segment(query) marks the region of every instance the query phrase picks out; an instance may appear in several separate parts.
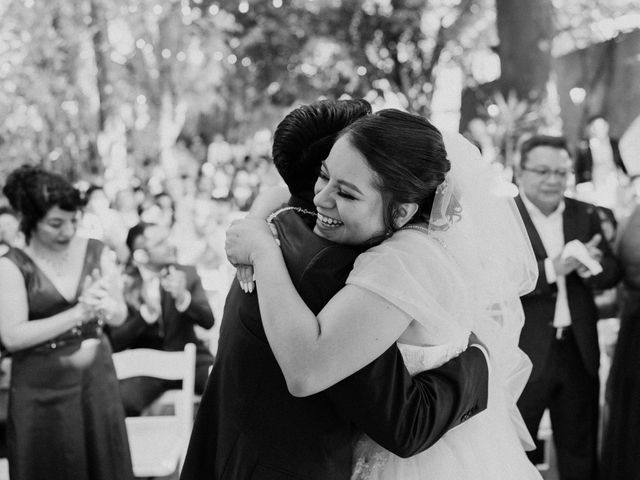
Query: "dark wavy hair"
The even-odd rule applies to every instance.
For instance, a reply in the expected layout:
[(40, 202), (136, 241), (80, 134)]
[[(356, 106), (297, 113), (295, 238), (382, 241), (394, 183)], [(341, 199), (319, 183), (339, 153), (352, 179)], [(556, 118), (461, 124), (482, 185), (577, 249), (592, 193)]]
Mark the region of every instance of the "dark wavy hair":
[(443, 181), (451, 166), (440, 131), (424, 117), (394, 109), (385, 109), (355, 121), (341, 132), (339, 138), (345, 137), (364, 157), (368, 164), (375, 173), (378, 182), (377, 188), (381, 191), (384, 205), (384, 220), (388, 235), (397, 229), (395, 221), (400, 203), (417, 203), (418, 210), (409, 223), (428, 222), (435, 196), (436, 189)]
[(274, 163), (289, 189), (290, 193), (313, 208), (314, 186), (319, 174), (322, 162), (328, 155), (340, 131), (356, 120), (371, 113), (371, 106), (366, 100), (356, 99), (355, 100), (321, 101), (299, 107), (292, 111), (280, 122), (275, 131), (272, 152)]
[(10, 173), (3, 189), (3, 193), (8, 199), (13, 209), (20, 213), (21, 219), (20, 227), (28, 244), (31, 234), (37, 223), (44, 218), (49, 210), (56, 206), (63, 210), (74, 212), (86, 205), (79, 190), (59, 174), (46, 170), (39, 166), (23, 165)]

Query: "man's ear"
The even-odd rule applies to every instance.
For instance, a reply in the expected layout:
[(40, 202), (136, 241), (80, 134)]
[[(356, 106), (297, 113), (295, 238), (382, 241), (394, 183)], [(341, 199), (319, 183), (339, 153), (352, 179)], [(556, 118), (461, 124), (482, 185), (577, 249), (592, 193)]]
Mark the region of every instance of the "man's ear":
[(520, 186), (521, 182), (521, 178), (524, 174), (524, 170), (520, 165), (516, 165), (515, 167), (514, 165), (514, 171), (513, 178), (517, 186)]
[(414, 216), (418, 209), (418, 203), (404, 203), (400, 204), (396, 210), (396, 215), (394, 219), (395, 227), (399, 229), (406, 225)]

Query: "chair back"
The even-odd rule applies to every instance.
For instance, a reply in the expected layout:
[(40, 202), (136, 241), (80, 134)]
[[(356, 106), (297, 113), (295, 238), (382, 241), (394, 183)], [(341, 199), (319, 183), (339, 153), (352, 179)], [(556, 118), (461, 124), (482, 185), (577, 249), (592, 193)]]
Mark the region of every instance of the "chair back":
[(188, 343), (182, 351), (170, 352), (144, 348), (124, 350), (113, 354), (113, 361), (118, 379), (143, 376), (169, 380), (182, 380), (182, 388), (169, 397), (174, 400), (174, 415), (127, 417), (126, 422), (135, 476), (140, 477), (166, 476), (172, 474), (182, 463), (192, 428), (194, 412), (194, 395), (196, 348), (193, 343)]

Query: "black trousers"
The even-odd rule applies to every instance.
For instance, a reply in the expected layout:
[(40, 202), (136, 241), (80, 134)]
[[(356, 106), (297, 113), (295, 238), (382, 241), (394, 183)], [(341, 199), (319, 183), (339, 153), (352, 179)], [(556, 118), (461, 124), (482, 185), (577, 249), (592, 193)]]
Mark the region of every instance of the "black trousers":
[[(132, 377), (118, 381), (120, 384), (120, 392), (125, 411), (126, 416), (139, 416), (145, 408), (149, 405), (163, 393), (168, 390), (181, 388), (181, 381), (167, 380), (149, 377)], [(196, 365), (195, 380), (195, 394), (202, 394), (204, 390), (208, 376), (209, 368), (208, 364)]]
[[(559, 472), (561, 480), (596, 480), (598, 471), (597, 462), (598, 415), (599, 409), (599, 378), (590, 374), (585, 368), (573, 335), (569, 333), (565, 339), (554, 341), (541, 375), (527, 384), (518, 402), (518, 406), (531, 435), (535, 440), (544, 409), (549, 408)], [(530, 452), (529, 457), (535, 462), (535, 452)]]

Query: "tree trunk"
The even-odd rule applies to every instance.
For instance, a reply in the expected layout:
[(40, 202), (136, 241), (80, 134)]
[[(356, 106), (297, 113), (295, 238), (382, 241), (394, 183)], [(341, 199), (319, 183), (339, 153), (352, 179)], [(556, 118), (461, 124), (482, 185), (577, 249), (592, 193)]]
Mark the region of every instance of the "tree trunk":
[(91, 25), (94, 32), (92, 38), (96, 68), (96, 86), (98, 94), (98, 111), (97, 140), (93, 155), (88, 159), (90, 173), (97, 174), (114, 167), (110, 153), (117, 142), (112, 139), (113, 135), (108, 132), (109, 119), (111, 112), (111, 103), (109, 91), (110, 85), (110, 62), (108, 58), (109, 46), (107, 38), (107, 23), (102, 0), (89, 0), (90, 9)]
[(554, 33), (554, 9), (550, 0), (496, 0), (498, 36), (500, 40), (499, 53), (502, 68), (500, 88), (505, 98), (512, 89), (519, 99), (537, 100), (545, 97), (545, 88), (549, 77), (551, 66), (551, 46)]

